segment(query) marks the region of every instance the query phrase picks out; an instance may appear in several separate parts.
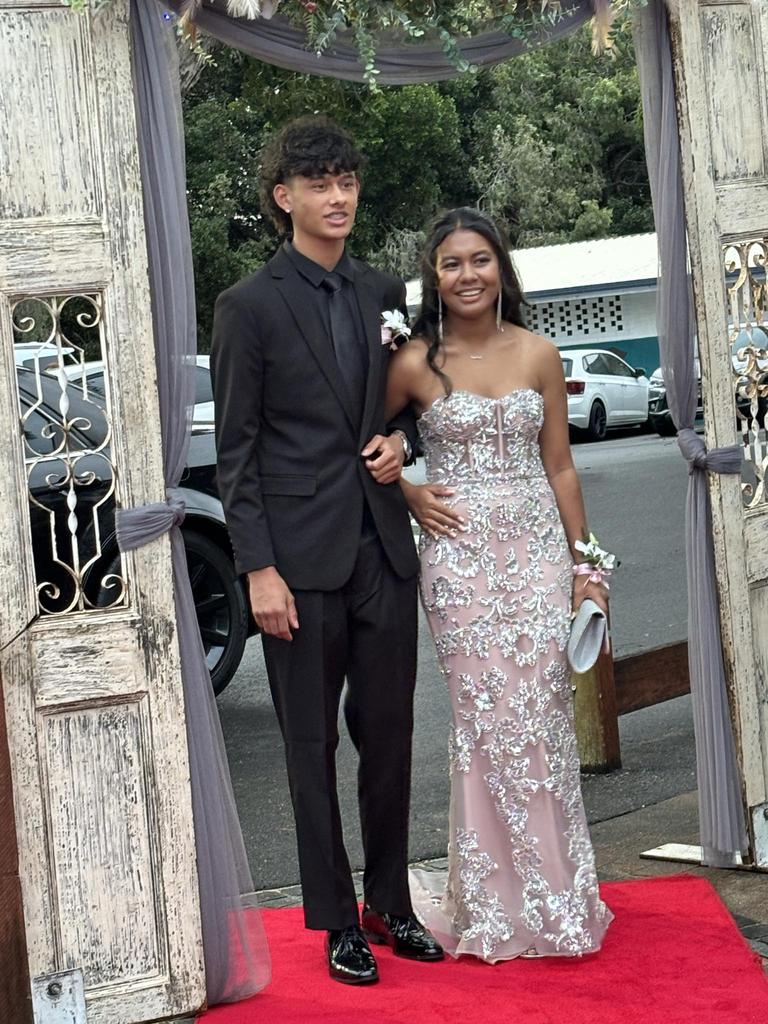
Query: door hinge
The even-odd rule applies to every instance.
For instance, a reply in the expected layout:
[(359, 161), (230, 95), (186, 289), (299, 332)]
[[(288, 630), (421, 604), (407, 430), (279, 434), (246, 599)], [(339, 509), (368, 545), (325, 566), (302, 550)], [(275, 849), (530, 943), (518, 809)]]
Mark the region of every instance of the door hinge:
[(35, 1024), (87, 1024), (83, 973), (81, 969), (75, 969), (70, 971), (53, 973), (33, 979), (32, 984), (32, 996), (33, 1016)]

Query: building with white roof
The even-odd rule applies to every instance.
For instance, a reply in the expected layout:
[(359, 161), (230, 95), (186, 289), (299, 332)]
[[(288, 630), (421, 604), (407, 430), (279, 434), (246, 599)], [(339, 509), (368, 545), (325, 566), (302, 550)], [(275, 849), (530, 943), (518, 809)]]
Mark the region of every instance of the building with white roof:
[[(595, 347), (610, 349), (634, 366), (644, 367), (649, 375), (660, 364), (656, 323), (657, 242), (655, 233), (642, 234), (516, 250), (511, 253), (525, 295), (530, 305), (527, 314), (530, 329), (556, 343), (560, 349)], [(420, 301), (420, 282), (414, 281), (408, 283), (407, 302), (412, 312), (417, 312)]]

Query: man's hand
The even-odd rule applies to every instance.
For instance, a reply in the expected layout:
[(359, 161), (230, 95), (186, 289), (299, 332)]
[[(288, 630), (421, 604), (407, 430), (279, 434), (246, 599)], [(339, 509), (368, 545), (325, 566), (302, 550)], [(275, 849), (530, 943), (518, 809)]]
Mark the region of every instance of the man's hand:
[(405, 458), (404, 448), (401, 438), (395, 434), (391, 436), (375, 435), (366, 445), (361, 454), (366, 460), (366, 467), (376, 482), (382, 484), (389, 484), (397, 481), (400, 477)]
[(292, 641), (291, 629), (299, 629), (299, 624), (293, 595), (273, 565), (265, 568), (248, 572), (249, 595), (252, 613), (257, 625), (263, 633), (275, 636), (283, 640)]

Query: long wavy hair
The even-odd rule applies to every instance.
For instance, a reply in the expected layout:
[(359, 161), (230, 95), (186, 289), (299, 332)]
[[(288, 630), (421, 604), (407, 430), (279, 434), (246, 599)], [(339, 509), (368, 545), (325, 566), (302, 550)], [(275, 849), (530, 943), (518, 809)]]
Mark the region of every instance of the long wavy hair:
[(431, 369), (440, 378), (447, 396), (452, 390), (452, 380), (441, 370), (442, 344), (439, 328), (439, 311), (437, 259), (437, 250), (449, 235), (458, 230), (469, 230), (481, 235), (489, 244), (497, 259), (500, 272), (502, 300), (501, 309), (503, 320), (523, 328), (527, 327), (524, 313), (525, 301), (509, 252), (509, 244), (503, 232), (491, 218), (475, 208), (461, 207), (444, 213), (432, 226), (422, 255), (421, 272), (422, 295), (420, 312), (414, 324), (413, 333), (425, 339), (428, 344), (427, 361)]

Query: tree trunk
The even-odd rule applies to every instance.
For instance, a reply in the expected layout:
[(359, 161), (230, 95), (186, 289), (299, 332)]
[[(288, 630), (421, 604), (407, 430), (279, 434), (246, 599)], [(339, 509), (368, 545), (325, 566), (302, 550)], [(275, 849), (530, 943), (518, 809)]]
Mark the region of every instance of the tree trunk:
[(211, 54), (220, 44), (210, 37), (202, 33), (198, 33), (194, 50), (189, 40), (183, 37), (178, 37), (177, 43), (179, 66), (180, 85), (182, 96), (186, 95), (196, 84), (205, 66), (205, 61), (201, 54)]

